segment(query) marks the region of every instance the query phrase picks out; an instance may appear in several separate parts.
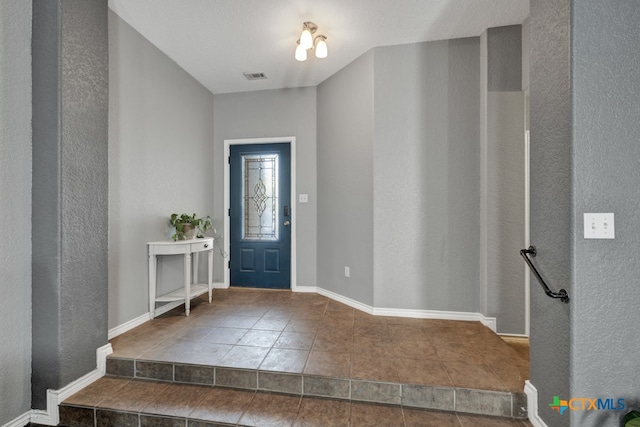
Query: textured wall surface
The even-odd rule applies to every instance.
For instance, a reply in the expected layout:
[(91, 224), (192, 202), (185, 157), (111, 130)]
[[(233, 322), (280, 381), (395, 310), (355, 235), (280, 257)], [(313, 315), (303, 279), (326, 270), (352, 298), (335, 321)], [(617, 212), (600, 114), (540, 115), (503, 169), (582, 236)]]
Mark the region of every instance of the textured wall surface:
[[(213, 153), (213, 95), (149, 42), (113, 13), (109, 12), (110, 105), (109, 116), (109, 198), (109, 329), (148, 313), (148, 272), (147, 242), (170, 238), (168, 219), (172, 212), (214, 216), (217, 228), (221, 229), (220, 216), (215, 214), (213, 207), (214, 188)], [(160, 257), (158, 270), (159, 292), (168, 291), (182, 283), (183, 260), (178, 257)], [(215, 277), (221, 277), (218, 269)]]
[[(35, 409), (46, 407), (46, 389), (58, 389), (94, 369), (96, 365), (96, 349), (107, 343), (107, 226), (108, 196), (107, 143), (108, 71), (107, 40), (107, 5), (105, 0), (63, 0), (54, 4), (39, 1), (34, 4), (34, 36), (33, 53), (38, 69), (34, 76), (34, 104), (50, 105), (54, 108), (34, 110), (34, 185), (51, 176), (59, 178), (59, 185), (46, 194), (38, 189), (33, 192), (34, 237), (47, 228), (56, 229), (59, 245), (46, 255), (34, 251), (34, 265), (43, 263), (34, 269), (33, 294), (33, 351), (32, 404)], [(58, 68), (60, 73), (55, 80), (43, 76), (48, 69), (55, 75)], [(50, 43), (42, 40), (52, 36)]]
[[(624, 398), (628, 409), (640, 409), (640, 337), (638, 333), (640, 292), (639, 280), (640, 272), (640, 212), (638, 208), (640, 200), (640, 77), (640, 4), (634, 0), (621, 0), (611, 4), (590, 0), (573, 3), (572, 35), (573, 161), (574, 282), (571, 315), (572, 333), (571, 366), (571, 395)], [(615, 240), (587, 240), (582, 237), (583, 212), (615, 212)], [(615, 411), (572, 412), (572, 426), (618, 426), (622, 414)]]
[[(539, 249), (534, 263), (550, 286), (556, 291), (563, 287), (573, 295), (572, 276), (572, 245), (575, 226), (571, 208), (573, 188), (572, 170), (570, 68), (570, 0), (537, 0), (530, 3), (530, 92), (531, 148), (531, 243)], [(548, 407), (554, 395), (569, 396), (570, 310), (580, 302), (573, 300), (569, 306), (545, 296), (534, 277), (531, 277), (531, 332), (530, 337), (531, 349), (530, 374), (531, 382), (538, 390), (539, 413), (549, 427), (566, 426), (566, 421)]]
[(477, 248), (479, 244), (479, 85), (480, 59), (478, 38), (472, 38), (378, 48), (374, 49), (374, 165), (373, 169), (374, 213), (374, 305), (378, 307), (464, 311), (478, 311), (478, 259), (469, 248)]
[(5, 228), (0, 244), (0, 310), (2, 321), (0, 325), (0, 414), (0, 426), (27, 412), (31, 407), (31, 227), (30, 219), (31, 207), (31, 59), (31, 3), (19, 0), (0, 1), (0, 217), (11, 218), (11, 225)]
[[(318, 286), (369, 305), (373, 305), (373, 257), (374, 235), (373, 212), (373, 192), (374, 62), (374, 51), (369, 51), (318, 86), (318, 144), (317, 153), (318, 177)], [(350, 278), (344, 278), (344, 266), (350, 266)]]
[[(214, 181), (215, 207), (216, 217), (221, 219), (220, 229), (222, 229), (222, 215), (224, 215), (224, 176), (224, 139), (237, 139), (296, 136), (296, 185), (298, 194), (303, 193), (309, 195), (309, 203), (301, 204), (293, 201), (297, 199), (297, 195), (292, 195), (297, 235), (297, 286), (316, 286), (317, 240), (317, 208), (316, 123), (316, 87), (222, 94), (214, 95), (214, 148), (215, 169)], [(218, 258), (216, 270), (222, 282), (222, 259)]]

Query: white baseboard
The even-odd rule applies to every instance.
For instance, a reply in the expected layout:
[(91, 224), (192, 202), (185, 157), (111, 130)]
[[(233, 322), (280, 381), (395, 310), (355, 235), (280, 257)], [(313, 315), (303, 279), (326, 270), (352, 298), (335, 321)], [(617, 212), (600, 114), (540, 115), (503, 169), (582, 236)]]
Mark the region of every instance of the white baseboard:
[(479, 321), (493, 331), (496, 332), (496, 318), (490, 317), (486, 317), (480, 313), (430, 310), (399, 309), (391, 308), (380, 308), (370, 306), (328, 290), (321, 288), (317, 288), (317, 292), (322, 295), (357, 309), (366, 313), (378, 316), (403, 317), (413, 318), (472, 321)]
[(316, 293), (318, 292), (318, 288), (314, 286), (296, 286), (292, 288), (292, 292), (307, 293)]
[(227, 289), (230, 287), (225, 284), (226, 283), (220, 282), (214, 282), (213, 285), (213, 289)]
[(58, 405), (66, 399), (90, 384), (104, 376), (106, 372), (106, 357), (113, 352), (111, 344), (106, 344), (96, 350), (96, 369), (76, 380), (59, 390), (47, 390), (47, 410), (31, 410), (29, 418), (30, 422), (44, 425), (57, 426), (59, 422), (59, 410)]
[(136, 327), (141, 325), (146, 322), (150, 320), (150, 316), (149, 312), (131, 320), (113, 328), (108, 331), (108, 339), (110, 340)]
[(543, 420), (539, 417), (538, 410), (538, 394), (537, 390), (529, 380), (525, 381), (524, 391), (527, 397), (528, 417), (529, 420), (534, 427), (547, 427)]

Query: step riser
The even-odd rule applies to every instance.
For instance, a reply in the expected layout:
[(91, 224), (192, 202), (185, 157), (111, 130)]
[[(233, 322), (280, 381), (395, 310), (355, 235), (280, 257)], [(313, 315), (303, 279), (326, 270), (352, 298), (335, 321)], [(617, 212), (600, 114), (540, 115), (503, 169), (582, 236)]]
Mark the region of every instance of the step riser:
[(522, 394), (484, 390), (384, 382), (353, 379), (336, 378), (311, 375), (231, 368), (215, 366), (203, 366), (165, 362), (155, 362), (117, 358), (107, 358), (107, 375), (140, 379), (265, 391), (315, 397), (325, 397), (355, 401), (378, 403), (428, 409), (515, 418), (526, 418), (527, 414), (526, 396)]

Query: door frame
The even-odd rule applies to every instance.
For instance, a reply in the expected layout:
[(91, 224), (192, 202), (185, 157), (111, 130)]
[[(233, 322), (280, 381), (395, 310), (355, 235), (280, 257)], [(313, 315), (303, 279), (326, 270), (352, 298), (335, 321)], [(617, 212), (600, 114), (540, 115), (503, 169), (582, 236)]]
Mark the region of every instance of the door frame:
[[(291, 291), (297, 291), (297, 276), (296, 272), (297, 260), (297, 253), (296, 249), (297, 245), (297, 204), (296, 181), (296, 138), (292, 136), (287, 137), (265, 138), (224, 139), (224, 236), (230, 236), (230, 218), (228, 214), (230, 207), (230, 166), (229, 161), (231, 145), (269, 144), (276, 143), (288, 143), (290, 147), (291, 162), (290, 163), (290, 172), (291, 176), (290, 183), (292, 212), (291, 229), (291, 239), (290, 286)], [(224, 274), (224, 284), (225, 288), (230, 288), (230, 270), (227, 264), (223, 266)], [(230, 238), (224, 238), (224, 249), (225, 253), (230, 254)]]

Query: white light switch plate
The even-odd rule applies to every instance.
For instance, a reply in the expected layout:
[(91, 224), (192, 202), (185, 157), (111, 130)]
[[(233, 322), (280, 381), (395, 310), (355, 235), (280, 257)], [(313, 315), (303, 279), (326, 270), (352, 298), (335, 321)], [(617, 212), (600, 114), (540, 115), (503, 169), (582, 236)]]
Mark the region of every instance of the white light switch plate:
[(584, 239), (615, 239), (614, 213), (584, 213)]
[(299, 203), (308, 203), (308, 194), (299, 194)]

